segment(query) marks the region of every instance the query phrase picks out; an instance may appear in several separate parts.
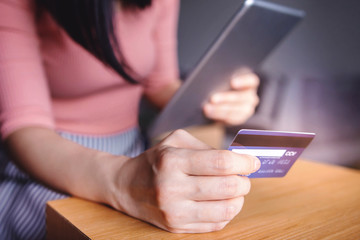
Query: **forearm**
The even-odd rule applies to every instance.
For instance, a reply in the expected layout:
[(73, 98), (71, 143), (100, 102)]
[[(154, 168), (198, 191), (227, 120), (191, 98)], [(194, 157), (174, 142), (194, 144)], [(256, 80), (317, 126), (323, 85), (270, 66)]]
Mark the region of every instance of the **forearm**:
[(125, 157), (118, 157), (105, 153), (89, 149), (67, 140), (61, 137), (53, 130), (37, 127), (22, 128), (10, 135), (6, 141), (7, 146), (18, 165), (35, 178), (51, 187), (70, 194), (95, 201), (111, 204), (112, 188), (112, 178), (114, 178), (112, 169), (119, 167), (129, 158)]

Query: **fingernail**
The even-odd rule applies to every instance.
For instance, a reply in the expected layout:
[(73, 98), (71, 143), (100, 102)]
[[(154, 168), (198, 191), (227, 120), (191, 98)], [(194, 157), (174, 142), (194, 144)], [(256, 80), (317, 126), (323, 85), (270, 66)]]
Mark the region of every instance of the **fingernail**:
[(211, 98), (211, 102), (215, 103), (219, 103), (221, 100), (221, 96), (218, 94), (214, 94)]
[(232, 83), (234, 87), (241, 87), (242, 86), (242, 82), (243, 82), (242, 78), (238, 77), (237, 77), (233, 79)]
[(257, 158), (255, 158), (254, 161), (254, 170), (256, 171), (260, 168), (261, 164), (260, 160)]

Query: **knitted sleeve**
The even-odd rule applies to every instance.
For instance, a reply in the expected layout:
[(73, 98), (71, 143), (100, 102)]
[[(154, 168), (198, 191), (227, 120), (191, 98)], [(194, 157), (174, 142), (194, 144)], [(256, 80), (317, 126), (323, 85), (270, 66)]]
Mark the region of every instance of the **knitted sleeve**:
[(34, 0), (0, 0), (0, 134), (3, 139), (16, 130), (23, 127), (30, 126), (42, 126), (50, 128), (54, 128), (54, 123), (51, 108), (51, 103), (40, 51), (39, 41), (36, 29), (36, 22), (34, 10)]

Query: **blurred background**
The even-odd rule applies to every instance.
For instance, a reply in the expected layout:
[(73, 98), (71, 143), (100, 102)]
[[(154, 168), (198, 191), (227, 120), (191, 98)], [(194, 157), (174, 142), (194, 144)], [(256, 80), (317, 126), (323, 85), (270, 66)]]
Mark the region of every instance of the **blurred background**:
[[(304, 10), (306, 14), (305, 19), (281, 43), (270, 55), (256, 71), (261, 77), (261, 86), (259, 91), (261, 102), (256, 113), (246, 124), (227, 129), (224, 143), (224, 149), (228, 146), (237, 131), (241, 128), (247, 128), (315, 132), (317, 136), (302, 157), (317, 161), (342, 165), (356, 168), (360, 168), (360, 0), (266, 0), (268, 1)], [(187, 76), (238, 8), (243, 4), (243, 0), (181, 0), (181, 10), (179, 22), (179, 65), (182, 80)]]

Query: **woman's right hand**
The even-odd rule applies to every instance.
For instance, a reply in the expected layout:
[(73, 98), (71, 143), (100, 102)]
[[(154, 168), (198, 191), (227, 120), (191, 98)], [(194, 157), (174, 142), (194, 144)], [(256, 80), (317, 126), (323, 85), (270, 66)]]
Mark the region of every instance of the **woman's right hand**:
[(227, 150), (215, 150), (193, 137), (183, 130), (176, 130), (160, 143), (137, 157), (128, 160), (116, 171), (112, 178), (113, 186), (112, 185), (111, 203), (115, 208), (132, 216), (151, 223), (163, 229), (177, 233), (195, 233), (216, 231), (225, 227), (239, 212), (243, 206), (244, 196), (250, 191), (250, 182), (248, 178), (237, 174), (248, 174), (255, 171), (261, 166), (257, 158), (246, 155), (237, 154)]

